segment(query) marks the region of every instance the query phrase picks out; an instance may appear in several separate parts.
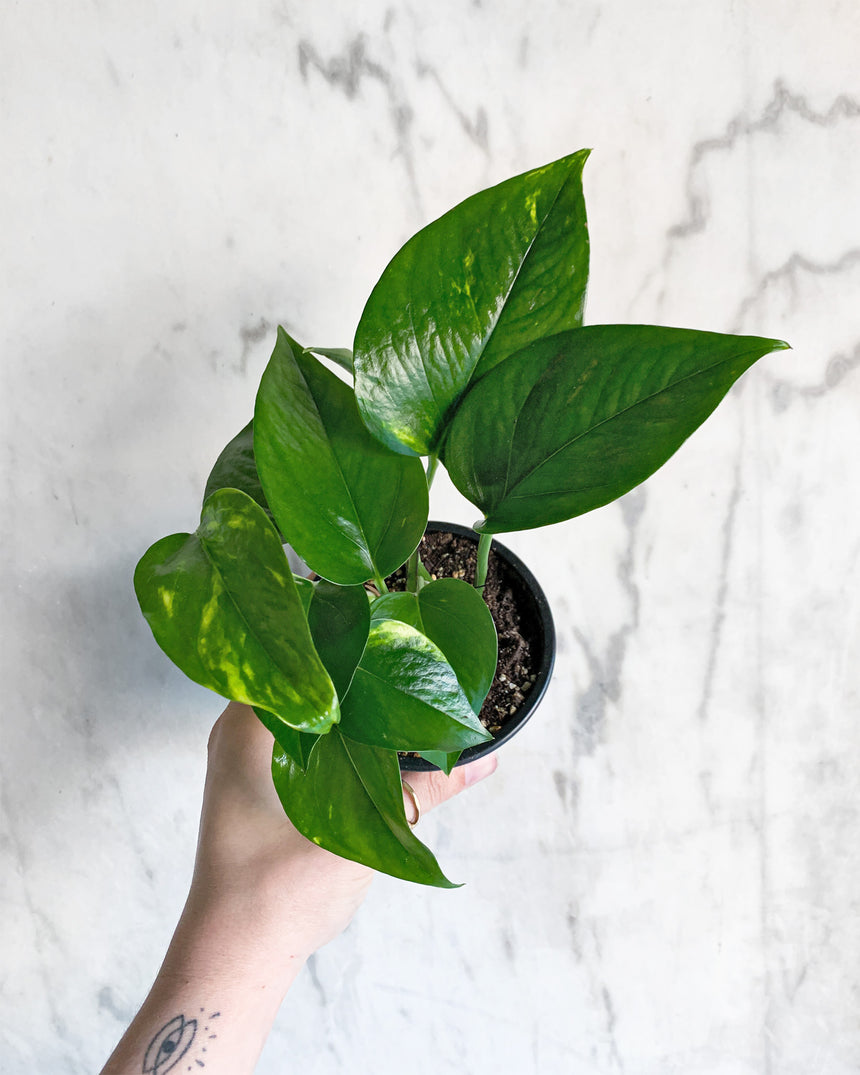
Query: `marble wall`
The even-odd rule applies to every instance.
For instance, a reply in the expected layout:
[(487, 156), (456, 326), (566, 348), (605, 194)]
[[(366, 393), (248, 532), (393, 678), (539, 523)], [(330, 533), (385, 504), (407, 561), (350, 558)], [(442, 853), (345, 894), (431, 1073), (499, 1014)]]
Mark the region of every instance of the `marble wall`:
[[(414, 3), (154, 0), (151, 4), (30, 2), (5, 6), (0, 37), (2, 440), (2, 750), (0, 754), (0, 1073), (96, 1072), (145, 994), (173, 928), (190, 874), (208, 731), (220, 700), (186, 681), (158, 651), (137, 610), (130, 582), (135, 559), (156, 536), (192, 527), (211, 460), (246, 419), (278, 324), (319, 345), (349, 346), (365, 297), (389, 257), (412, 232), (474, 190), (583, 146), (595, 147), (585, 175), (593, 248), (589, 322), (640, 321), (781, 336), (795, 348), (762, 361), (660, 474), (620, 502), (571, 523), (509, 540), (541, 576), (556, 612), (560, 646), (557, 675), (538, 717), (504, 752), (497, 776), (421, 824), (447, 872), (468, 884), (452, 894), (380, 879), (351, 930), (317, 957), (287, 1000), (258, 1071), (584, 1075), (846, 1075), (860, 1070), (859, 662), (860, 626), (860, 328), (860, 12), (844, 0), (559, 0)], [(441, 483), (433, 514), (469, 522), (475, 513)]]

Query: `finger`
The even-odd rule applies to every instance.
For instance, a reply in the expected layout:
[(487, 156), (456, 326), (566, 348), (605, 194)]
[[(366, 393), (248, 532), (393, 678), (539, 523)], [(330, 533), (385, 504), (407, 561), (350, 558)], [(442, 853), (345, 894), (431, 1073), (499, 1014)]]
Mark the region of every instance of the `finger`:
[[(458, 794), (466, 788), (491, 775), (497, 767), (497, 758), (495, 754), (490, 754), (464, 765), (456, 767), (448, 777), (441, 771), (406, 773), (404, 778), (409, 784), (417, 797), (422, 814)], [(404, 806), (407, 818), (411, 821), (415, 819), (415, 806), (410, 795), (404, 789)]]

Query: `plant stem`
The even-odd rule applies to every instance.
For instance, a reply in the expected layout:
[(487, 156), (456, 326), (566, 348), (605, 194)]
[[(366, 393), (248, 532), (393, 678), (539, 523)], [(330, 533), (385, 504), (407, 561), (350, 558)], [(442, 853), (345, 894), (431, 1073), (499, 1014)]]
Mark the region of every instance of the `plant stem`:
[[(417, 595), (420, 585), (419, 567), (420, 563), (419, 550), (417, 546), (407, 562), (407, 580), (406, 587), (409, 592)], [(427, 486), (429, 491), (439, 463), (438, 455), (431, 453), (428, 458), (426, 473)]]
[(381, 596), (389, 592), (384, 580), (378, 572), (374, 572), (374, 580)]
[(477, 555), (477, 561), (475, 583), (475, 588), (482, 591), (486, 583), (488, 568), (488, 558), (493, 538), (493, 534), (481, 533), (479, 541)]
[(407, 569), (407, 590), (414, 594), (418, 594), (418, 570), (419, 558), (417, 547), (408, 560)]
[(426, 472), (426, 476), (428, 491), (431, 486), (438, 466), (439, 460), (438, 455), (429, 454)]

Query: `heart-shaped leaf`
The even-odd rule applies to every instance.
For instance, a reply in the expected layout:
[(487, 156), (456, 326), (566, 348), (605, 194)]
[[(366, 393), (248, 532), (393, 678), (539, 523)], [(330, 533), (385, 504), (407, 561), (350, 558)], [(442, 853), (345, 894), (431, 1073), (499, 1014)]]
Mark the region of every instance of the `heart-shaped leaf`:
[(273, 780), (285, 812), (295, 827), (308, 839), (333, 853), (402, 879), (443, 888), (457, 887), (445, 877), (432, 853), (413, 834), (406, 820), (398, 760), (393, 752), (351, 741), (336, 727), (328, 734), (318, 738), (304, 771), (284, 752), (275, 747), (272, 766)]
[(763, 355), (788, 346), (780, 341), (659, 327), (619, 325), (582, 328), (539, 341), (511, 357), (475, 385), (458, 410), (445, 446), (444, 460), (455, 486), (486, 515), (478, 530), (495, 533), (534, 528), (578, 516), (622, 496), (657, 470), (716, 407), (737, 378)]
[(372, 624), (362, 660), (355, 672), (350, 690), (342, 704), (341, 716), (343, 734), (360, 742), (393, 750), (410, 751), (435, 750), (453, 752), (491, 739), (476, 717), (454, 671), (439, 648), (416, 629), (401, 621), (385, 620)]
[(438, 454), (447, 426), (469, 382), (492, 369), (512, 353), (538, 338), (581, 325), (588, 277), (589, 244), (581, 177), (588, 151), (584, 150), (474, 195), (413, 236), (390, 262), (367, 302), (356, 333), (354, 352), (356, 396), (368, 429), (397, 451)]
[(260, 479), (255, 460), (253, 446), (253, 421), (251, 421), (227, 444), (218, 457), (207, 480), (204, 495), (204, 502), (216, 491), (223, 488), (234, 488), (243, 491), (264, 509), (269, 517), (273, 519)]
[(308, 622), (315, 647), (333, 682), (339, 698), (344, 699), (350, 687), (355, 670), (364, 651), (370, 625), (370, 607), (367, 593), (362, 586), (341, 587), (321, 579), (314, 587), (308, 613)]
[(418, 599), (425, 633), (442, 651), (453, 668), (475, 713), (479, 713), (493, 680), (496, 671), (498, 652), (497, 635), (492, 616), (481, 594), (473, 587), (460, 579), (442, 578), (430, 583), (419, 591)]
[(226, 697), (265, 709), (293, 728), (320, 734), (338, 720), (338, 703), (332, 683), (314, 648), (301, 603), (279, 536), (263, 510), (245, 492), (222, 488), (205, 501), (197, 533), (171, 535), (152, 545), (136, 567), (134, 584), (140, 606), (160, 647), (190, 679)]
[(438, 646), (453, 669), (474, 713), (479, 713), (496, 671), (498, 651), (495, 624), (486, 603), (476, 589), (460, 579), (442, 578), (431, 582), (421, 589), (417, 596), (407, 592), (390, 593), (375, 600), (370, 613), (374, 622), (386, 619), (399, 620), (417, 629)]
[(372, 577), (384, 578), (406, 561), (423, 534), (428, 512), (428, 487), (420, 461), (391, 452), (370, 435), (361, 420), (352, 389), (294, 342), (279, 328), (277, 344), (259, 387), (254, 418), (254, 452), (266, 497), (281, 530), (292, 547), (313, 570), (326, 579), (345, 586), (359, 584)]

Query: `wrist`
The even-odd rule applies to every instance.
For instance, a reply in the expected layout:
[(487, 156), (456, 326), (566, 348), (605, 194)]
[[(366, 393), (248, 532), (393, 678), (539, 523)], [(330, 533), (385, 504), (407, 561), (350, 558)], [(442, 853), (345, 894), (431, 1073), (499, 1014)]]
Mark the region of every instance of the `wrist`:
[(243, 986), (256, 984), (282, 997), (300, 971), (310, 953), (279, 910), (272, 894), (264, 889), (248, 886), (206, 886), (194, 880), (162, 968), (161, 974), (201, 977), (215, 981), (242, 982)]
[(254, 913), (262, 905), (242, 893), (201, 891), (200, 886), (193, 886), (159, 972), (145, 1003), (101, 1075), (126, 1075), (130, 1070), (141, 1071), (142, 1060), (167, 1049), (188, 1049), (188, 1070), (197, 1070), (198, 1064), (218, 1075), (250, 1075), (285, 994), (305, 962), (304, 957), (292, 954), (275, 932), (273, 916)]

